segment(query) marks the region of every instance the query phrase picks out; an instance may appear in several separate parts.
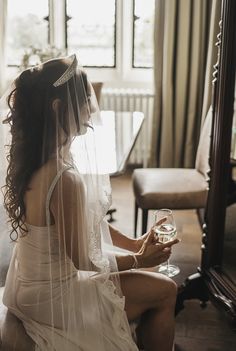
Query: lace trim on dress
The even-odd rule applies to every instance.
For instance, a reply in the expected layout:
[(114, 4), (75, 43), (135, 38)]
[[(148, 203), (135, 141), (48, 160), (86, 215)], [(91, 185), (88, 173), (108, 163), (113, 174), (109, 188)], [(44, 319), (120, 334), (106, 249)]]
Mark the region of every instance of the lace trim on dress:
[(90, 207), (89, 205), (90, 211), (89, 216), (90, 220), (89, 224), (90, 226), (89, 233), (90, 237), (89, 244), (89, 257), (95, 266), (99, 268), (100, 272), (106, 273), (110, 273), (110, 264), (108, 259), (103, 254), (101, 247), (101, 236), (100, 229), (101, 223), (112, 203), (111, 190), (110, 186), (107, 185), (108, 181), (107, 176), (103, 175), (100, 180), (100, 201), (96, 204), (91, 202)]

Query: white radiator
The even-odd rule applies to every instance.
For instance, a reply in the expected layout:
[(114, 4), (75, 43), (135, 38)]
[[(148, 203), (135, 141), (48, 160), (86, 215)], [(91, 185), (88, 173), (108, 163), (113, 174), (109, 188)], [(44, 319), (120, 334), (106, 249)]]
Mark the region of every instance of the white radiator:
[(141, 164), (146, 167), (150, 155), (152, 123), (153, 109), (154, 94), (151, 90), (135, 89), (123, 89), (105, 88), (102, 90), (101, 105), (101, 110), (128, 111), (140, 111), (144, 113), (145, 119), (140, 133), (135, 146), (130, 157), (129, 164)]

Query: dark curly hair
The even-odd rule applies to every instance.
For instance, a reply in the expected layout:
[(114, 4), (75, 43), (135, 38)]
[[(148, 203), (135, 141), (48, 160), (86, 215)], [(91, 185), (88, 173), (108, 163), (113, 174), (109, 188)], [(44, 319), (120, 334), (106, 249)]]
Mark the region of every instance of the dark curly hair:
[[(12, 229), (10, 236), (12, 240), (17, 240), (18, 236), (18, 228), (23, 236), (27, 231), (24, 220), (26, 210), (24, 202), (24, 196), (33, 173), (49, 160), (50, 156), (55, 152), (56, 124), (58, 122), (65, 132), (66, 139), (63, 143), (63, 146), (68, 141), (69, 135), (68, 121), (66, 116), (67, 106), (64, 99), (68, 91), (68, 85), (72, 98), (72, 103), (74, 110), (77, 108), (76, 99), (81, 99), (85, 101), (86, 97), (75, 97), (75, 91), (72, 77), (66, 84), (56, 87), (52, 85), (66, 70), (70, 64), (67, 59), (54, 59), (34, 68), (22, 72), (19, 77), (15, 80), (14, 89), (8, 97), (7, 101), (10, 111), (4, 122), (10, 124), (10, 130), (12, 138), (7, 158), (8, 164), (6, 179), (6, 184), (4, 187), (4, 206), (8, 213)], [(60, 108), (56, 119), (52, 104), (55, 99), (60, 99)], [(87, 78), (85, 73), (81, 71), (84, 86), (87, 92)], [(16, 238), (12, 237), (15, 232)]]

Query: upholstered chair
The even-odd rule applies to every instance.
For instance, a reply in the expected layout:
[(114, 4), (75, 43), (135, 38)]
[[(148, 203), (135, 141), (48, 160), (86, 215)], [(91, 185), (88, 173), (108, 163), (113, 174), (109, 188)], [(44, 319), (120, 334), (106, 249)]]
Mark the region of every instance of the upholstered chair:
[(207, 172), (209, 169), (209, 165), (208, 161), (209, 157), (210, 137), (212, 117), (212, 110), (210, 107), (201, 131), (195, 164), (195, 168), (146, 168), (136, 169), (133, 173), (132, 181), (135, 198), (135, 236), (137, 232), (138, 209), (142, 209), (142, 223), (141, 227), (142, 233), (146, 232), (148, 217), (148, 211), (163, 208), (169, 208), (175, 210), (182, 209), (200, 209), (205, 207), (208, 189), (207, 177)]

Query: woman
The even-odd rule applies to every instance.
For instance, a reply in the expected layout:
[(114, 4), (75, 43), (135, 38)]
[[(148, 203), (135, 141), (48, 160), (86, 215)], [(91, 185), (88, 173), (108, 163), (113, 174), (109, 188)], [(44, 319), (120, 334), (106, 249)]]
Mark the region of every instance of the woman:
[[(159, 274), (129, 269), (155, 266), (165, 261), (170, 257), (171, 247), (178, 239), (164, 245), (156, 242), (153, 230), (136, 240), (128, 238), (112, 227), (103, 219), (111, 203), (109, 179), (103, 171), (96, 136), (97, 131), (102, 127), (98, 108), (92, 88), (83, 69), (79, 66), (75, 55), (66, 58), (51, 60), (32, 69), (24, 71), (14, 82), (14, 86), (8, 97), (8, 104), (10, 111), (5, 121), (9, 123), (12, 140), (9, 148), (4, 203), (12, 226), (11, 237), (16, 243), (7, 278), (3, 302), (17, 317), (21, 319), (28, 334), (34, 341), (36, 350), (126, 351), (139, 350), (132, 338), (128, 322), (139, 320), (137, 331), (138, 342), (147, 350), (171, 350), (174, 336), (174, 313), (176, 293), (176, 287), (173, 281)], [(134, 253), (120, 256), (114, 254), (113, 245), (129, 250)], [(72, 153), (77, 161), (73, 161)]]

